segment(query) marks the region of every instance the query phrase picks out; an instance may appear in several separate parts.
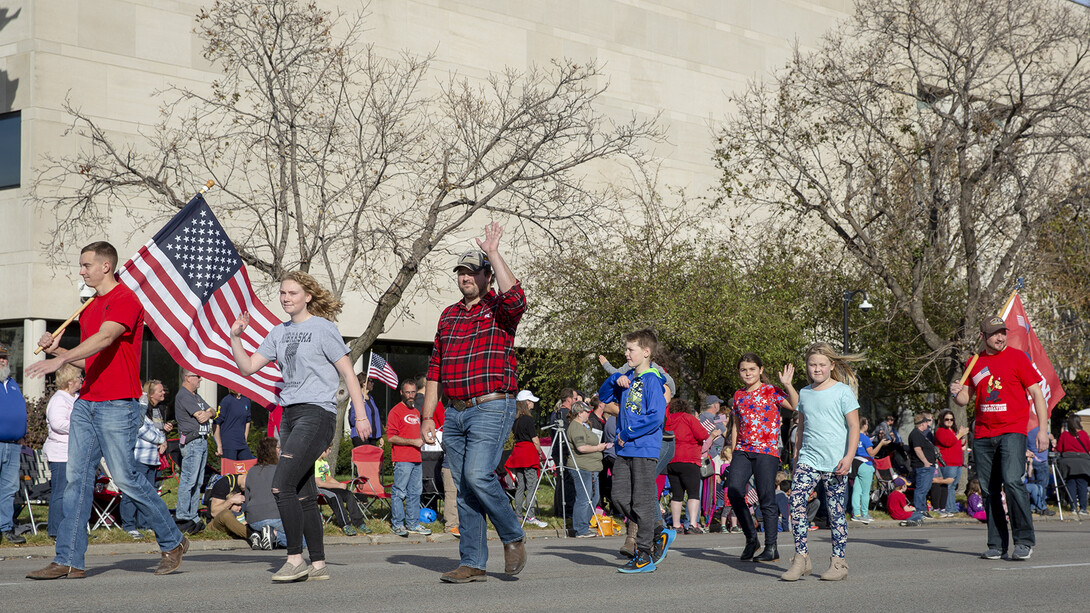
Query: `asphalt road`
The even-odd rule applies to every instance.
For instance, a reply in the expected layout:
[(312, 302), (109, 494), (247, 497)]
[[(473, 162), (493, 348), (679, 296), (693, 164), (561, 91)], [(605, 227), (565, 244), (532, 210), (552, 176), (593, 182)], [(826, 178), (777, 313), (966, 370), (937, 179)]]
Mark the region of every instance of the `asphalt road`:
[[(918, 528), (850, 526), (848, 555), (849, 579), (835, 584), (808, 577), (794, 584), (777, 581), (790, 560), (790, 535), (781, 534), (781, 562), (772, 564), (741, 563), (737, 558), (743, 546), (741, 535), (680, 536), (656, 573), (641, 575), (618, 574), (620, 537), (589, 540), (536, 538), (528, 542), (529, 562), (516, 579), (502, 575), (502, 549), (497, 541), (490, 542), (489, 581), (458, 586), (439, 583), (439, 574), (457, 565), (457, 543), (413, 543), (328, 546), (328, 558), (333, 576), (329, 581), (281, 585), (270, 585), (270, 576), (283, 562), (283, 552), (191, 550), (178, 573), (161, 578), (152, 575), (158, 556), (145, 553), (89, 554), (87, 579), (33, 582), (22, 577), (49, 562), (45, 557), (0, 559), (0, 602), (5, 611), (65, 610), (246, 611), (539, 611), (633, 610), (688, 611), (736, 610), (771, 611), (994, 611), (999, 610), (1090, 611), (1090, 522), (1040, 522), (1033, 557), (1026, 562), (979, 560), (978, 555), (985, 547), (985, 530), (981, 525), (940, 525)], [(811, 532), (810, 544), (816, 575), (828, 567), (829, 539), (826, 531)]]

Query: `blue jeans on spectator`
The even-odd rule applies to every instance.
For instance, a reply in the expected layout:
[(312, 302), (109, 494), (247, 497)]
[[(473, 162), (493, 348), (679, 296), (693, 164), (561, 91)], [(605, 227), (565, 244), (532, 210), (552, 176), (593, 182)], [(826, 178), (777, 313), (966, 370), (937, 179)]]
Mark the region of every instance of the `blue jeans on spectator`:
[(12, 532), (14, 528), (14, 500), (19, 488), (19, 478), (21, 446), (18, 442), (0, 442), (0, 532), (5, 533)]
[[(996, 436), (975, 439), (973, 450), (984, 506), (987, 511), (988, 547), (1007, 552), (1012, 531), (1015, 546), (1022, 545), (1032, 547), (1035, 543), (1035, 536), (1027, 491), (1022, 479), (1025, 469), (1027, 435), (1022, 433), (1007, 433)], [(1004, 512), (1000, 490), (1006, 493), (1007, 512)], [(1010, 532), (1007, 523), (1006, 514), (1010, 515)]]
[[(278, 518), (262, 520), (254, 522), (249, 522), (248, 525), (254, 532), (260, 532), (265, 526), (271, 526), (275, 532), (275, 546), (282, 548), (287, 548), (287, 542), (282, 521)], [(303, 546), (306, 546), (304, 538)]]
[(207, 459), (207, 444), (204, 438), (195, 435), (181, 446), (182, 461), (179, 479), (179, 488), (175, 515), (178, 521), (197, 521), (199, 507), (201, 502), (200, 487)]
[(501, 541), (505, 544), (521, 541), (525, 535), (495, 473), (506, 440), (512, 428), (516, 411), (516, 401), (513, 397), (489, 401), (458, 411), (451, 405), (446, 405), (443, 442), (453, 479), (457, 487), (460, 538), (459, 543), (460, 565), (485, 570), (488, 556), (486, 515), (490, 519)]
[(1047, 462), (1041, 462), (1033, 461), (1033, 474), (1030, 478), (1027, 486), (1031, 485), (1036, 486), (1032, 488), (1027, 487), (1033, 494), (1031, 498), (1031, 507), (1035, 510), (1043, 510), (1047, 508), (1046, 497), (1047, 489), (1049, 478), (1049, 467)]
[(594, 533), (590, 528), (590, 520), (594, 514), (600, 497), (598, 487), (598, 471), (585, 471), (577, 469), (569, 469), (575, 483), (575, 502), (573, 512), (573, 529), (577, 535), (589, 534)]
[(915, 472), (913, 504), (917, 510), (927, 516), (927, 497), (930, 491), (934, 475), (935, 468), (933, 465), (929, 467), (916, 468)]
[(49, 505), (49, 513), (47, 534), (55, 539), (58, 534), (60, 526), (64, 519), (64, 508), (63, 501), (64, 491), (67, 483), (66, 476), (66, 462), (48, 462), (51, 475), (51, 489)]
[(411, 529), (419, 527), (420, 505), (420, 499), (422, 492), (422, 464), (418, 462), (394, 462), (394, 479), (391, 491), (391, 523), (394, 528), (405, 527)]
[[(137, 508), (130, 496), (122, 494), (119, 509), (122, 525), (122, 529), (126, 532), (139, 529), (146, 529), (150, 527), (150, 522), (143, 516), (138, 514)], [(157, 489), (155, 485), (155, 478), (158, 471), (158, 465), (147, 465), (140, 462), (133, 462), (137, 478), (142, 479), (149, 483), (153, 489)]]
[(161, 550), (165, 552), (176, 548), (182, 541), (182, 535), (172, 519), (169, 510), (152, 485), (136, 477), (133, 453), (139, 428), (143, 421), (144, 411), (136, 399), (130, 399), (95, 402), (77, 399), (70, 417), (69, 438), (69, 454), (66, 477), (67, 481), (63, 502), (65, 521), (60, 525), (56, 545), (55, 564), (85, 569), (85, 555), (88, 543), (87, 524), (90, 517), (97, 467), (102, 457), (111, 468), (114, 482), (122, 493), (131, 497), (139, 512), (149, 520)]
[(944, 510), (948, 513), (957, 513), (958, 509), (956, 499), (957, 488), (962, 466), (939, 466), (943, 478), (953, 478), (953, 482), (949, 484), (947, 497)]

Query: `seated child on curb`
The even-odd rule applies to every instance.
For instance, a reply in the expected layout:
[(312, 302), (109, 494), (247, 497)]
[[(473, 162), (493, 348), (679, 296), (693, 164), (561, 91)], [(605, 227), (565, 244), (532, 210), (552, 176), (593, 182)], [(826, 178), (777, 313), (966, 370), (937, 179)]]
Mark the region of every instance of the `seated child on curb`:
[(922, 525), (924, 516), (922, 512), (918, 510), (912, 505), (908, 503), (905, 493), (907, 486), (907, 481), (902, 477), (896, 477), (893, 482), (895, 490), (889, 494), (887, 500), (887, 509), (892, 519), (900, 521), (900, 526), (918, 526)]
[(979, 480), (974, 478), (970, 480), (967, 486), (967, 514), (976, 519), (982, 522), (987, 522), (986, 512), (983, 504)]

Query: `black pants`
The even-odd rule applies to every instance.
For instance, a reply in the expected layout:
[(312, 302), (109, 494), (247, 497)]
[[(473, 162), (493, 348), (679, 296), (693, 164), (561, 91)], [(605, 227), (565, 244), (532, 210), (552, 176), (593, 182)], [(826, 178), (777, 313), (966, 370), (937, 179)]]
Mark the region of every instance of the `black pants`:
[(651, 553), (654, 534), (658, 529), (661, 519), (658, 509), (657, 482), (657, 458), (640, 458), (618, 457), (614, 465), (613, 490), (614, 501), (618, 507), (630, 521), (636, 521), (638, 528), (636, 538), (637, 551)]
[(729, 500), (747, 541), (755, 540), (757, 536), (753, 518), (745, 501), (745, 495), (750, 477), (754, 476), (754, 486), (758, 496), (765, 536), (765, 547), (777, 545), (778, 523), (778, 509), (775, 498), (775, 482), (776, 474), (779, 469), (779, 458), (773, 455), (741, 451), (735, 451), (731, 459), (727, 492)]
[(314, 479), (314, 464), (331, 442), (335, 431), (336, 415), (316, 405), (306, 404), (297, 404), (284, 407), (280, 433), (281, 452), (273, 480), (273, 491), (286, 537), (288, 555), (301, 554), (305, 538), (312, 562), (324, 560), (322, 518), (317, 505), (318, 488)]
[(355, 494), (343, 489), (331, 489), (319, 488), (319, 492), (324, 496), (332, 511), (333, 522), (342, 529), (347, 525), (360, 526), (365, 524), (363, 510)]
[[(667, 473), (673, 502), (682, 502), (693, 499), (699, 499), (702, 479), (699, 465), (686, 462), (670, 462), (667, 467)], [(699, 518), (689, 518), (690, 523), (699, 524)]]

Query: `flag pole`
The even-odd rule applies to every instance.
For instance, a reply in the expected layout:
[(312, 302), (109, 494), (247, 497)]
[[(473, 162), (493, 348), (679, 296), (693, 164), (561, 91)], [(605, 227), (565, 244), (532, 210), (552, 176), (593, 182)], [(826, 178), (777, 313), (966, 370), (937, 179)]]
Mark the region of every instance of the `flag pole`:
[(198, 193), (202, 195), (209, 189), (215, 185), (215, 180), (208, 180), (204, 186), (202, 186)]
[[(975, 353), (971, 358), (968, 364), (964, 370), (960, 380), (959, 384), (964, 385), (968, 378), (969, 374), (979, 357), (979, 353)], [(998, 312), (998, 316), (1002, 318), (1004, 314), (1008, 311), (1018, 293), (1018, 289), (1014, 289), (1009, 298), (1004, 305)], [(1019, 287), (1022, 285), (1019, 282)]]
[[(66, 320), (50, 335), (55, 339), (62, 334), (66, 328), (76, 317), (80, 315), (84, 309), (94, 301), (95, 297), (93, 296), (86, 301)], [(43, 351), (44, 347), (38, 346), (32, 354), (37, 355)]]
[(1003, 308), (999, 311), (998, 316), (1002, 318), (1012, 305), (1013, 301), (1018, 294), (1018, 289), (1014, 289), (1012, 293), (1008, 300), (1005, 304)]

